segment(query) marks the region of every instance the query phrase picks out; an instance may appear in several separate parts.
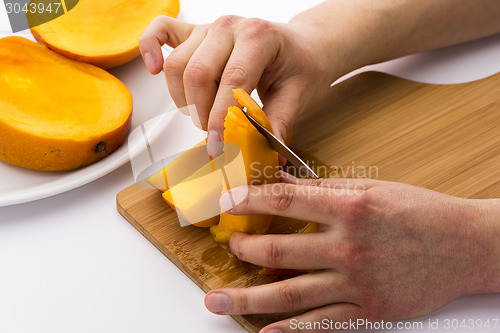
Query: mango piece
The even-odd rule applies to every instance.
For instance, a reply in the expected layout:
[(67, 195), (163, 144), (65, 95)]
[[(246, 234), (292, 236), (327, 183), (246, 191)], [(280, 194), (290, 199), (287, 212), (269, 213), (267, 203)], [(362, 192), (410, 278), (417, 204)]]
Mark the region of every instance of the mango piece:
[[(164, 192), (162, 195), (164, 199), (180, 216), (184, 220), (189, 223), (199, 227), (210, 227), (219, 223), (219, 215), (220, 209), (218, 203), (218, 199), (222, 190), (222, 186), (216, 174), (212, 173), (204, 177), (183, 182)], [(196, 193), (196, 195), (191, 194)]]
[(209, 227), (218, 223), (220, 208), (218, 202), (222, 189), (221, 176), (214, 171), (215, 168), (214, 163), (218, 163), (223, 162), (223, 157), (219, 156), (214, 162), (211, 161), (198, 170), (189, 177), (164, 192), (162, 196), (167, 203), (187, 222), (199, 227)]
[(314, 222), (310, 222), (305, 228), (306, 229), (302, 230), (302, 233), (314, 233), (319, 232), (319, 223)]
[(173, 161), (168, 164), (165, 168), (163, 168), (147, 179), (147, 182), (159, 190), (164, 192), (173, 187), (183, 180), (190, 176), (203, 165), (210, 161), (210, 157), (207, 152), (206, 145), (206, 139), (204, 139), (190, 149), (185, 152)]
[[(279, 181), (278, 173), (279, 169), (278, 162), (278, 155), (270, 146), (267, 141), (248, 120), (239, 107), (234, 106), (229, 108), (225, 119), (224, 142), (230, 142), (236, 144), (240, 147), (245, 165), (245, 169), (247, 177), (246, 182), (241, 184), (231, 184), (232, 187), (247, 184), (258, 185), (277, 182)], [(257, 214), (249, 215), (233, 215), (222, 211), (220, 217), (220, 221), (218, 225), (211, 227), (211, 231), (216, 241), (225, 243), (229, 242), (231, 234), (236, 231), (255, 234), (265, 234), (268, 230), (273, 216)], [(264, 112), (252, 98), (241, 89), (233, 91), (236, 98), (247, 108), (247, 112), (255, 119), (264, 126), (272, 131), (271, 125)]]
[(95, 162), (107, 156), (119, 147), (127, 137), (129, 131), (132, 111), (132, 97), (125, 85), (104, 70), (94, 66), (68, 59), (49, 50), (43, 46), (22, 37), (4, 37), (0, 42), (0, 159), (8, 163), (22, 167), (39, 170), (60, 171), (75, 169)]
[(240, 105), (246, 109), (250, 116), (272, 133), (273, 131), (272, 126), (269, 120), (262, 109), (258, 104), (245, 90), (241, 89), (233, 89), (233, 95), (237, 100)]
[[(167, 190), (163, 193), (164, 200), (178, 213), (181, 218), (194, 225), (202, 227), (211, 226), (211, 232), (217, 242), (228, 242), (232, 232), (237, 231), (249, 233), (262, 234), (266, 233), (272, 220), (272, 216), (264, 215), (252, 215), (238, 216), (222, 212), (219, 217), (220, 209), (218, 205), (221, 194), (233, 187), (250, 184), (260, 185), (279, 181), (278, 174), (278, 155), (270, 146), (267, 141), (248, 120), (239, 107), (234, 106), (229, 108), (225, 119), (224, 144), (223, 154), (206, 164), (184, 180), (171, 187), (168, 169), (174, 171), (196, 160), (194, 152), (189, 151), (147, 180), (158, 188)], [(234, 93), (241, 103), (248, 105), (247, 112), (271, 131), (271, 124), (262, 110), (243, 90), (235, 90)], [(180, 179), (192, 170), (186, 170), (183, 175), (181, 171), (175, 179)], [(169, 182), (164, 181), (166, 173)]]
[(229, 183), (233, 182), (242, 183), (242, 178), (246, 182), (245, 166), (239, 148), (235, 145), (227, 144), (224, 153), (206, 164), (190, 176), (163, 193), (163, 198), (179, 215), (185, 221), (199, 227), (209, 227), (218, 223), (220, 210), (219, 203), (220, 196)]
[(80, 0), (74, 8), (60, 17), (39, 25), (41, 18), (39, 13), (27, 13), (28, 21), (31, 27), (31, 31), (36, 40), (53, 50), (67, 57), (77, 60), (90, 63), (103, 68), (109, 68), (121, 65), (133, 59), (139, 55), (139, 40), (145, 30), (154, 18), (161, 15), (176, 17), (179, 11), (179, 0)]

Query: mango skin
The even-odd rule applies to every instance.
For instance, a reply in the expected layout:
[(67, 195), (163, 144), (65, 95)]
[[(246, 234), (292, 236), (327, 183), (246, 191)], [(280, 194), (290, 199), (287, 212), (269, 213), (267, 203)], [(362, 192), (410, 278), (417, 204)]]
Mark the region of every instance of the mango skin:
[[(111, 154), (115, 150), (120, 147), (127, 137), (130, 129), (130, 117), (126, 122), (121, 126), (113, 131), (85, 141), (58, 140), (43, 138), (24, 132), (15, 129), (0, 121), (0, 160), (13, 165), (29, 169), (44, 171), (68, 171), (80, 168), (96, 162)], [(96, 152), (96, 148), (99, 151), (103, 145), (102, 143), (106, 143), (106, 150), (101, 152)]]

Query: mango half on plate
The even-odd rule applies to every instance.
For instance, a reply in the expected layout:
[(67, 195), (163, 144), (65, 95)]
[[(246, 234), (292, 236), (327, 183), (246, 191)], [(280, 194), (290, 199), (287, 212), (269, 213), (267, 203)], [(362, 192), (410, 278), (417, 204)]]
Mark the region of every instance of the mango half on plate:
[(90, 63), (103, 68), (112, 68), (128, 62), (139, 55), (139, 40), (145, 30), (156, 17), (162, 15), (176, 17), (179, 11), (179, 0), (80, 0), (75, 7), (61, 16), (42, 24), (41, 23), (48, 20), (37, 12), (28, 12), (27, 16), (31, 31), (36, 40), (53, 50), (67, 57), (80, 61)]
[(66, 58), (30, 40), (20, 37), (5, 37), (0, 40), (0, 160), (18, 166), (37, 170), (54, 171), (63, 171), (75, 169), (95, 162), (107, 156), (118, 148), (125, 140), (129, 131), (132, 112), (132, 97), (125, 85), (112, 75), (100, 68)]

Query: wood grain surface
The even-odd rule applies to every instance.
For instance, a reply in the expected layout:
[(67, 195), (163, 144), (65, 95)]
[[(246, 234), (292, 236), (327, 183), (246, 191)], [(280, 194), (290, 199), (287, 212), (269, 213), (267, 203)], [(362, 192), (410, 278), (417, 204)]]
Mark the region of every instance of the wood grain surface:
[[(370, 176), (377, 179), (410, 183), (452, 195), (470, 198), (487, 198), (500, 197), (500, 74), (474, 82), (454, 85), (431, 85), (413, 82), (376, 72), (366, 72), (335, 85), (321, 105), (299, 119), (294, 128), (294, 135), (291, 146), (297, 153), (325, 175), (353, 178)], [(214, 242), (208, 230), (190, 226), (180, 227), (176, 214), (163, 200), (159, 191), (149, 188), (144, 184), (134, 184), (117, 194), (117, 209), (129, 222), (205, 292), (220, 287), (245, 287), (278, 281), (280, 277), (258, 276), (259, 267), (240, 261), (234, 257), (226, 246)], [(269, 323), (288, 317), (293, 314), (232, 316), (249, 332), (256, 332)], [(296, 231), (304, 226), (304, 222), (274, 218), (271, 233), (284, 233)]]

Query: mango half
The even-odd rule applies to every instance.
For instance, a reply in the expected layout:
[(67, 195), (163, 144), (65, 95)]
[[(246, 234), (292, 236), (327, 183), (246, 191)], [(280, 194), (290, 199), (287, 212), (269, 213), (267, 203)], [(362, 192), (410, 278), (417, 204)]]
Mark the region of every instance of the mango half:
[(31, 31), (36, 40), (53, 50), (67, 57), (80, 61), (90, 63), (103, 68), (112, 68), (123, 64), (133, 59), (139, 55), (139, 40), (145, 30), (156, 17), (162, 15), (176, 17), (179, 11), (179, 0), (80, 0), (76, 6), (65, 14), (38, 26), (41, 19), (39, 13), (27, 13), (28, 21), (31, 27)]
[(107, 156), (119, 147), (127, 137), (129, 131), (132, 112), (132, 96), (124, 84), (107, 72), (97, 67), (65, 58), (41, 45), (21, 37), (5, 37), (0, 40), (0, 160), (18, 166), (37, 170), (54, 171), (72, 170), (95, 162)]

